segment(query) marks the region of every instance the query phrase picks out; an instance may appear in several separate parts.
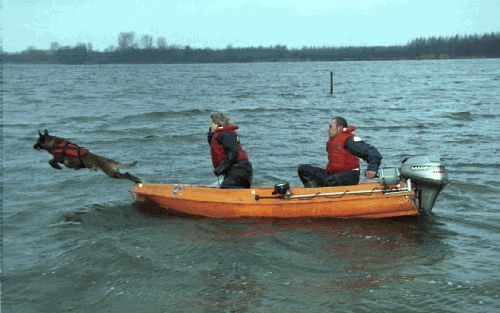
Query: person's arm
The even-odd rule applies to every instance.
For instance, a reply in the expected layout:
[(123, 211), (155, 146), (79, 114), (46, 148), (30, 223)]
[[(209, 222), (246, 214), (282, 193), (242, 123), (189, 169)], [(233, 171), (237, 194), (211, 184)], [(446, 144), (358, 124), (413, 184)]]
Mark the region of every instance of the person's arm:
[(238, 141), (237, 137), (234, 133), (228, 132), (223, 132), (218, 138), (218, 142), (222, 145), (225, 152), (225, 158), (218, 167), (213, 171), (216, 176), (224, 175), (229, 170), (231, 166), (237, 162), (238, 156)]
[(367, 170), (365, 174), (366, 177), (371, 179), (375, 177), (381, 163), (382, 156), (378, 150), (373, 146), (367, 143), (358, 137), (357, 136), (353, 136), (346, 141), (345, 146), (346, 150), (355, 156), (361, 158), (367, 162), (368, 162)]
[(207, 136), (208, 144), (210, 145), (212, 141), (212, 139), (214, 135), (213, 131), (212, 133), (210, 127), (208, 133), (207, 131)]

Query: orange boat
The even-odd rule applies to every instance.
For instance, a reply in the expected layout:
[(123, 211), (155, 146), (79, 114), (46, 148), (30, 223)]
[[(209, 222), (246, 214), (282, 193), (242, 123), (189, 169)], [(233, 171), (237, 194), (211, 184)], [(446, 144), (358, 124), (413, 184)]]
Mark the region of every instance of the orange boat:
[(178, 184), (138, 184), (130, 191), (137, 201), (149, 201), (172, 212), (215, 218), (265, 217), (280, 218), (313, 217), (354, 218), (378, 218), (416, 215), (424, 211), (431, 211), (437, 196), (449, 180), (443, 163), (417, 158), (399, 168), (380, 171), (379, 182), (348, 186), (315, 188), (289, 187), (288, 183), (277, 184), (273, 187), (258, 187), (247, 189), (223, 189), (201, 186)]
[(292, 218), (297, 217), (337, 217), (341, 218), (354, 217), (388, 217), (419, 214), (414, 202), (414, 191), (402, 188), (386, 189), (378, 183), (371, 183), (354, 186), (314, 188), (292, 188), (289, 195), (272, 194), (274, 187), (265, 187), (246, 189), (222, 189), (199, 186), (176, 184), (138, 184), (131, 190), (136, 200), (141, 201), (147, 200), (169, 210), (186, 214), (217, 218), (262, 217)]

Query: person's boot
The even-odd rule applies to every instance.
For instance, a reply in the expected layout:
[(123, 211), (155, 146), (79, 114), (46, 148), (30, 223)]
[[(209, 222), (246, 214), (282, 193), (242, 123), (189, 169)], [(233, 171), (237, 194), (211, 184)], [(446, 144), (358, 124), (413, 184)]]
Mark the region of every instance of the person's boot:
[(312, 181), (310, 181), (304, 184), (305, 189), (306, 188), (314, 188), (320, 186), (316, 183), (318, 182)]

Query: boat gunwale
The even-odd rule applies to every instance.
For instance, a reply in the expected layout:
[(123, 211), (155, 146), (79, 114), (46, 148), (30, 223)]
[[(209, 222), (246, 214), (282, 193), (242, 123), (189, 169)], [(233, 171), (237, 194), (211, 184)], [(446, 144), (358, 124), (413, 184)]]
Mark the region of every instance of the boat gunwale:
[[(248, 197), (248, 191), (253, 196), (257, 196), (257, 190), (270, 191), (274, 187), (260, 187), (245, 189), (221, 189), (214, 187), (184, 184), (144, 184), (147, 186), (170, 188), (175, 185), (189, 188), (194, 190), (196, 189), (216, 191), (228, 191), (233, 194), (235, 190), (238, 194), (234, 194), (234, 198), (229, 198), (225, 197), (223, 200), (203, 199), (196, 197), (183, 197), (182, 192), (178, 196), (171, 193), (163, 194), (149, 190), (141, 191), (137, 189), (138, 184), (133, 189), (129, 190), (131, 193), (146, 196), (159, 197), (165, 199), (174, 199), (180, 201), (190, 201), (199, 203), (201, 202), (209, 204), (221, 204), (219, 203), (242, 205), (278, 205), (296, 204), (307, 201), (317, 204), (327, 202), (355, 201), (385, 198), (408, 196), (412, 197), (416, 194), (412, 191), (405, 190), (385, 192), (373, 192), (366, 190), (365, 193), (354, 194), (324, 195), (326, 192), (319, 192), (315, 194), (296, 194), (303, 197), (292, 198), (282, 197), (270, 197), (248, 198), (243, 200), (237, 196), (243, 196)], [(329, 189), (343, 187), (351, 187), (349, 186), (338, 186), (334, 187), (325, 187), (313, 188), (295, 187), (305, 191), (308, 190)], [(358, 184), (354, 186), (375, 185), (375, 183)]]

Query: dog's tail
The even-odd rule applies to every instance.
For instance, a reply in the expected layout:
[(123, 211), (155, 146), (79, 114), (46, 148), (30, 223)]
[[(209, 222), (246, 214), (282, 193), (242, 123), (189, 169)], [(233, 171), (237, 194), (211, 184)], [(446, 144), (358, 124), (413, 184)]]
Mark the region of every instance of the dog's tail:
[(131, 163), (118, 163), (117, 168), (130, 168), (135, 166), (138, 162), (139, 161), (135, 161)]

